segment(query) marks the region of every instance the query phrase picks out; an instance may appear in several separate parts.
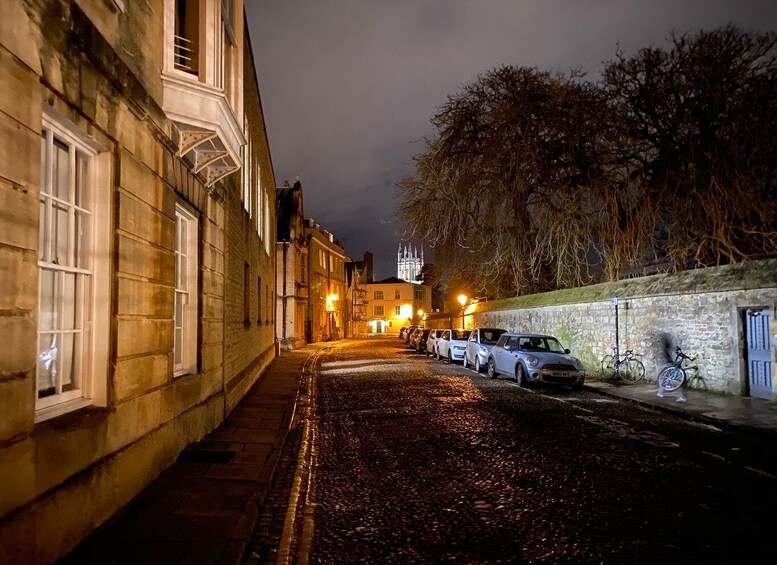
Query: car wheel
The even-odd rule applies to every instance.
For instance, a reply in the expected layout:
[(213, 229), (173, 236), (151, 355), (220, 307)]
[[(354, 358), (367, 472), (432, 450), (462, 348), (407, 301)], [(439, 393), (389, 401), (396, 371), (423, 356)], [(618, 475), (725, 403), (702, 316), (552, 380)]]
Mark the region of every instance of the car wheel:
[(476, 356), (475, 359), (474, 366), (474, 370), (478, 373), (482, 372), (482, 368), (480, 364), (479, 357), (480, 356)]
[(519, 386), (523, 388), (528, 388), (529, 384), (527, 376), (522, 364), (518, 363), (516, 367), (516, 380)]
[(466, 353), (465, 354), (462, 363), (463, 364), (463, 368), (467, 369), (469, 365)]
[(452, 359), (452, 355), (449, 349), (448, 354), (446, 360), (446, 361), (448, 364), (452, 364), (453, 360)]
[(487, 365), (487, 373), (489, 378), (493, 379), (497, 378), (497, 375), (494, 361), (493, 359), (489, 359)]

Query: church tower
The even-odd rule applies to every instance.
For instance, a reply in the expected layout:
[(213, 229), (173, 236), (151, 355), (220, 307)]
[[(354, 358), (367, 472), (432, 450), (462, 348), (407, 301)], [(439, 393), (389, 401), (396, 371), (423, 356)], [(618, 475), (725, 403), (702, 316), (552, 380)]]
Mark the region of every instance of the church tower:
[(424, 251), (422, 246), (420, 255), (419, 257), (418, 248), (411, 245), (404, 245), (404, 249), (401, 243), (398, 248), (397, 257), (397, 278), (414, 283), (421, 283), (417, 279), (421, 274), (424, 263)]

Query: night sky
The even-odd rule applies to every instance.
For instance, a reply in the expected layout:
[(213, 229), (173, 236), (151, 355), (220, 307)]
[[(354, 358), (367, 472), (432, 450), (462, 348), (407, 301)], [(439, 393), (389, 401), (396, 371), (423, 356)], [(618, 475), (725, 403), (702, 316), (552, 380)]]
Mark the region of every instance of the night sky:
[(423, 150), (422, 137), (433, 134), (429, 120), (447, 97), (485, 71), (504, 64), (567, 72), (573, 68), (585, 71), (590, 79), (597, 79), (603, 62), (613, 58), (618, 46), (629, 55), (650, 44), (664, 45), (670, 31), (685, 32), (716, 28), (730, 22), (749, 30), (772, 31), (777, 30), (777, 0), (358, 0), (245, 0), (248, 21), (277, 183), (299, 177), (304, 186), (305, 212), (340, 239), (351, 257), (360, 260), (365, 249), (374, 252), (377, 279), (396, 275), (396, 251), (404, 229), (394, 218), (397, 180), (413, 172), (410, 156)]

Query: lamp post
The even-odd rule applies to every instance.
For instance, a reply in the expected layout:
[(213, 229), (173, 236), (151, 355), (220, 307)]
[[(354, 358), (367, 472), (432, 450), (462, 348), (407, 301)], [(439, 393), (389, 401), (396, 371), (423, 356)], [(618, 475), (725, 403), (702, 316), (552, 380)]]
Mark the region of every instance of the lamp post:
[(425, 321), (424, 319), (425, 313), (423, 309), (418, 309), (417, 314), (419, 321), (420, 325), (423, 326), (425, 325)]
[(465, 313), (465, 306), (468, 300), (468, 298), (465, 294), (462, 294), (458, 295), (457, 299), (460, 304), (462, 308), (462, 329), (465, 329), (465, 323), (464, 319)]

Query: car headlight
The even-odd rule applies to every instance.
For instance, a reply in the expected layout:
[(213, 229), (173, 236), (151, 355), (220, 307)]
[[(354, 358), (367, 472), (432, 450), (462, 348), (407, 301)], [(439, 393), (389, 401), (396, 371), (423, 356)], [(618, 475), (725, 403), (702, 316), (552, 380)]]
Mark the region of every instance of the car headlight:
[(537, 357), (533, 356), (529, 356), (526, 358), (526, 362), (529, 366), (534, 367), (538, 366), (539, 360)]
[(486, 355), (488, 354), (488, 349), (485, 347), (481, 346), (480, 349), (480, 353)]

